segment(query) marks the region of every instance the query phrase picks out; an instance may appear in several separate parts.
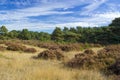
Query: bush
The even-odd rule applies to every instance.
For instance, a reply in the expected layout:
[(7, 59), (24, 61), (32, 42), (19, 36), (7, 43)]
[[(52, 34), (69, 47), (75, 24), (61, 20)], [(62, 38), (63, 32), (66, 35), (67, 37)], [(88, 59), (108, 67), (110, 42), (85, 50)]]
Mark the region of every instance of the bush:
[(21, 51), (31, 53), (35, 53), (37, 50), (34, 48), (28, 48), (25, 46), (15, 43), (6, 43), (7, 47), (8, 45), (7, 50), (16, 51)]
[(85, 50), (84, 53), (88, 55), (92, 55), (96, 54), (93, 50), (89, 49)]
[(18, 51), (24, 51), (26, 48), (26, 46), (24, 46), (17, 44), (9, 44), (7, 48), (7, 50)]
[(51, 50), (61, 50), (59, 46), (53, 46), (47, 49)]
[(95, 54), (96, 53), (91, 50), (85, 50), (84, 53), (82, 53), (76, 54), (74, 58), (67, 62), (67, 66), (75, 68), (94, 68), (90, 66), (94, 64), (95, 64), (95, 59), (94, 58)]
[(64, 59), (64, 55), (63, 55), (61, 50), (48, 50), (41, 52), (38, 56), (38, 58), (47, 59), (55, 59), (60, 60)]
[(75, 55), (75, 58), (78, 58), (90, 56), (94, 56), (96, 53), (92, 50), (88, 49), (83, 52), (85, 53), (80, 53)]
[(68, 52), (69, 51), (80, 51), (81, 49), (81, 48), (80, 44), (77, 44), (73, 43), (75, 44), (70, 44), (60, 45), (61, 50), (64, 51)]
[(120, 56), (120, 45), (111, 45), (109, 46), (108, 46), (103, 49), (99, 51), (98, 50), (98, 54), (99, 58), (110, 58), (108, 57), (116, 59)]
[[(120, 59), (118, 59), (114, 64), (109, 67), (108, 68), (109, 71), (117, 75), (119, 75), (120, 75)], [(120, 76), (119, 76), (119, 77), (120, 77)]]
[(28, 48), (24, 50), (24, 52), (33, 53), (37, 52), (38, 51), (34, 48)]
[(78, 51), (92, 47), (99, 47), (102, 45), (96, 44), (89, 44), (75, 43), (69, 43), (61, 44), (52, 42), (48, 42), (46, 43), (41, 43), (37, 44), (37, 46), (42, 48), (53, 49), (53, 50), (56, 49), (61, 49), (63, 51), (67, 51), (65, 52), (72, 51)]
[(2, 51), (6, 50), (6, 48), (2, 46), (0, 46), (0, 51)]
[(119, 75), (115, 77), (115, 80), (120, 80), (120, 75)]
[(37, 46), (41, 48), (47, 48), (48, 49), (55, 46), (55, 47), (60, 45), (57, 44), (52, 42), (51, 43), (47, 42), (48, 43), (39, 43)]
[[(112, 67), (116, 70), (115, 68), (117, 68), (117, 65), (120, 69), (120, 63), (119, 65), (117, 61), (117, 63), (114, 62), (120, 57), (120, 45), (111, 45), (109, 46), (108, 46), (101, 50), (96, 53), (98, 54), (95, 53), (91, 50), (85, 50), (84, 53), (76, 54), (75, 57), (66, 63), (68, 65), (66, 66), (77, 68), (83, 68), (87, 69), (90, 68), (88, 69), (95, 68), (101, 70), (105, 70), (110, 66), (115, 63), (115, 65), (116, 63), (116, 67)], [(117, 70), (118, 72), (118, 69)]]

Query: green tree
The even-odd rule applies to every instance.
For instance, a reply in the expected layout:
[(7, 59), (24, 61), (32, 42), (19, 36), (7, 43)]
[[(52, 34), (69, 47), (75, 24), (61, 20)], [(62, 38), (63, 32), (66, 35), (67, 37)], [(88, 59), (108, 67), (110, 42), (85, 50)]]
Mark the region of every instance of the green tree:
[(64, 27), (63, 31), (64, 33), (70, 30), (68, 29), (70, 28), (65, 27)]
[(27, 30), (29, 29), (23, 29), (19, 35), (19, 38), (25, 40), (27, 40), (31, 39), (31, 35), (29, 31)]
[(6, 35), (8, 33), (8, 29), (4, 26), (0, 27), (0, 32), (2, 35)]
[(39, 35), (39, 40), (44, 41), (50, 41), (51, 39), (51, 38), (50, 34), (44, 32), (40, 32)]
[(119, 18), (115, 18), (112, 22), (112, 23), (108, 25), (110, 26), (119, 26), (120, 28), (120, 16)]
[(18, 36), (20, 33), (20, 31), (13, 30), (8, 33), (8, 37), (13, 38), (18, 38)]
[(71, 27), (69, 31), (72, 31), (70, 32), (76, 33), (77, 32), (75, 28), (73, 27)]
[(110, 29), (113, 35), (112, 40), (113, 38), (113, 42), (118, 43), (120, 43), (120, 16), (119, 18), (115, 18), (109, 26)]
[(66, 31), (68, 32), (64, 33), (64, 41), (67, 42), (73, 42), (71, 43), (76, 42), (77, 42), (80, 37), (80, 35), (76, 33), (70, 31)]
[(56, 27), (51, 36), (51, 39), (58, 42), (62, 42), (64, 39), (62, 30), (58, 27)]

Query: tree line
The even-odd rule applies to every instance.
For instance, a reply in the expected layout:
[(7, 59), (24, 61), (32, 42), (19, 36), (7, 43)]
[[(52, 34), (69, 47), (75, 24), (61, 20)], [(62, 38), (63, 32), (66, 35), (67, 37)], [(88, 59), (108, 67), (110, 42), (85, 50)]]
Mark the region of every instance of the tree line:
[(28, 29), (24, 29), (20, 31), (15, 30), (9, 31), (8, 30), (5, 26), (1, 26), (0, 29), (0, 39), (14, 39), (29, 40), (33, 40), (48, 41), (63, 42), (74, 43), (78, 42), (79, 43), (89, 43), (106, 44), (116, 44), (120, 43), (120, 18), (115, 18), (112, 22), (112, 23), (107, 26), (97, 27), (85, 27), (77, 26), (76, 28), (72, 27), (70, 28), (64, 27), (64, 29), (62, 29), (58, 27), (57, 26), (51, 34), (44, 32), (37, 32), (29, 31)]

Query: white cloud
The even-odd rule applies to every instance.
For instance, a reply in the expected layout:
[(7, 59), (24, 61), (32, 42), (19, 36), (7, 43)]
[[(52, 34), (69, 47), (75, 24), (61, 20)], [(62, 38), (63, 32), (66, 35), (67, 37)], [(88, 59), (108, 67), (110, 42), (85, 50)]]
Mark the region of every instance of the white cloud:
[[(112, 21), (115, 17), (120, 17), (120, 13), (118, 10), (118, 5), (113, 4), (115, 3), (109, 4), (111, 3), (105, 3), (110, 0), (15, 0), (15, 2), (14, 2), (10, 0), (0, 0), (0, 5), (4, 4), (8, 4), (8, 3), (17, 5), (18, 7), (23, 6), (30, 5), (30, 7), (18, 9), (10, 10), (1, 10), (0, 13), (0, 21), (4, 21), (4, 25), (8, 26), (8, 27), (10, 30), (15, 29), (20, 30), (24, 28), (27, 28), (31, 30), (47, 30), (52, 29), (57, 26), (61, 27), (62, 28), (65, 26), (69, 27), (84, 26), (97, 26), (106, 25)], [(103, 4), (107, 4), (108, 8), (107, 7), (106, 12), (100, 12), (103, 10), (99, 10), (99, 12), (93, 14), (94, 10), (95, 11)], [(46, 19), (44, 20), (42, 19), (36, 19), (30, 20), (32, 19), (28, 17), (33, 17), (41, 16), (46, 15), (50, 17)], [(86, 6), (81, 8), (83, 9), (75, 12), (74, 10), (67, 10), (74, 8), (74, 7), (84, 5), (85, 3)], [(80, 17), (86, 15), (84, 16), (89, 15), (89, 17)], [(62, 9), (62, 11), (56, 10), (57, 9)], [(58, 16), (54, 16), (55, 15), (60, 15)], [(49, 16), (49, 15), (53, 15), (53, 16)], [(88, 5), (86, 5), (86, 4), (90, 4)], [(73, 15), (71, 15), (68, 14), (72, 14)]]
[[(61, 15), (65, 14), (74, 13), (71, 11), (65, 11), (61, 12), (52, 10), (55, 9), (61, 6), (54, 7), (56, 6), (52, 6), (42, 7), (44, 6), (41, 7), (37, 6), (35, 7), (23, 9), (19, 9), (12, 11), (14, 10), (10, 11), (0, 11), (0, 16), (1, 16), (0, 20), (18, 20), (27, 19), (27, 17), (36, 16), (49, 15), (53, 14), (57, 14)], [(6, 14), (3, 14), (4, 13)]]
[(119, 17), (120, 17), (120, 12), (105, 12), (107, 13), (97, 14), (96, 13), (95, 17), (100, 17), (109, 19), (113, 19)]
[(93, 23), (85, 22), (72, 22), (74, 23), (70, 22), (72, 23), (66, 23), (60, 24), (56, 24), (56, 26), (63, 28), (64, 26), (71, 27), (81, 26), (84, 27), (90, 27), (91, 26), (92, 27), (99, 26)]
[(91, 2), (88, 6), (87, 5), (84, 9), (83, 7), (83, 12), (81, 13), (82, 15), (87, 14), (87, 15), (91, 13), (91, 12), (95, 10), (99, 7), (104, 3), (109, 0), (94, 0), (92, 1)]

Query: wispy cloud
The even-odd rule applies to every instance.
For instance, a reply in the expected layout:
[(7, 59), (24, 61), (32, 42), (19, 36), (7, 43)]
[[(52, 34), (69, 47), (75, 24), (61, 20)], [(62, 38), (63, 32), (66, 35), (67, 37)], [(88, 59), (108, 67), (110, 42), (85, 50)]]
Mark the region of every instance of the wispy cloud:
[(92, 2), (87, 6), (83, 8), (83, 12), (81, 13), (82, 15), (87, 14), (87, 15), (94, 11), (95, 10), (107, 1), (109, 0), (92, 0), (94, 1), (90, 1)]
[[(53, 31), (54, 27), (58, 26), (62, 28), (65, 26), (71, 27), (80, 26), (100, 26), (109, 24), (113, 18), (114, 19), (116, 17), (120, 17), (120, 9), (119, 11), (120, 6), (120, 4), (119, 6), (120, 1), (116, 0), (115, 1), (111, 0), (0, 0), (0, 25), (6, 25), (10, 30), (15, 29), (20, 30), (24, 28), (28, 28), (30, 30), (45, 30), (47, 31), (51, 29), (52, 29)], [(83, 5), (85, 6), (82, 6)]]

